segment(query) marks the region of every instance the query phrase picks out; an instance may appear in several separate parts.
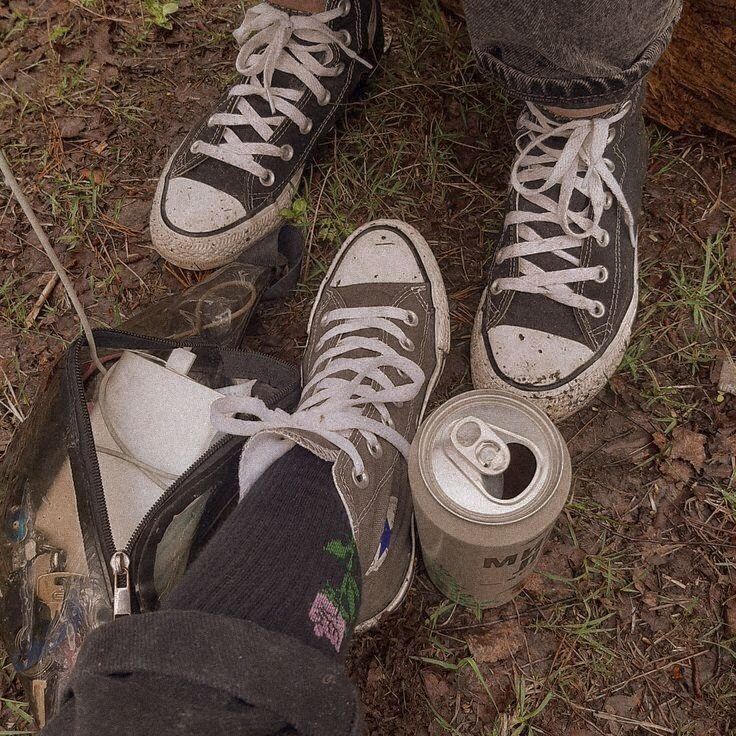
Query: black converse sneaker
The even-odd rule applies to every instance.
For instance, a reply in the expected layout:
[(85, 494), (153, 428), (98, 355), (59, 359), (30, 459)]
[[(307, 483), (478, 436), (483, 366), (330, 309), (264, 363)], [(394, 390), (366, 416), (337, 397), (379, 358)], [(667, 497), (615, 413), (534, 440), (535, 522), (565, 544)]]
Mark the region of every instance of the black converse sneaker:
[(332, 464), (334, 487), (342, 499), (353, 530), (363, 581), (357, 630), (367, 629), (399, 605), (410, 585), (414, 568), (413, 510), (406, 459), (412, 439), (424, 415), (432, 391), (438, 382), (450, 344), (449, 308), (440, 270), (427, 241), (412, 227), (402, 222), (382, 220), (363, 225), (349, 237), (335, 258), (316, 297), (309, 325), (309, 335), (302, 366), (303, 392), (296, 412), (270, 411), (259, 399), (231, 397), (213, 404), (213, 423), (220, 431), (254, 436), (245, 447), (240, 464), (241, 497), (274, 461), (297, 443)]
[(164, 258), (184, 268), (209, 269), (223, 265), (280, 224), (280, 212), (290, 205), (304, 167), (319, 137), (332, 127), (339, 108), (374, 68), (383, 52), (383, 30), (378, 0), (326, 0), (324, 13), (302, 14), (265, 2), (249, 9), (234, 35), (241, 48), (235, 65), (241, 76), (208, 117), (198, 123), (166, 165), (154, 197), (150, 225), (153, 246)]
[(504, 230), (490, 270), (489, 283), (475, 321), (471, 351), (474, 386), (502, 388), (535, 401), (555, 420), (563, 419), (582, 407), (605, 385), (620, 363), (629, 340), (637, 304), (637, 253), (636, 230), (646, 169), (647, 146), (641, 113), (642, 91), (637, 91), (629, 100), (594, 118), (561, 118), (529, 102), (519, 119), (518, 154), (513, 165)]

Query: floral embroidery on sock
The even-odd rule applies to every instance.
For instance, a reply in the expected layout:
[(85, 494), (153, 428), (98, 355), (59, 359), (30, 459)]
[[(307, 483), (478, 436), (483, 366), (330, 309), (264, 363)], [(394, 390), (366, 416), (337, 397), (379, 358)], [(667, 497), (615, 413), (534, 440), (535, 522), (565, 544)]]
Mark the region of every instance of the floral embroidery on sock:
[(346, 626), (346, 622), (336, 607), (324, 593), (320, 592), (315, 598), (309, 612), (309, 617), (314, 625), (314, 633), (319, 638), (326, 638), (334, 647), (336, 651), (339, 651), (344, 635)]
[(319, 638), (326, 638), (339, 653), (348, 623), (353, 623), (357, 616), (360, 594), (356, 578), (357, 550), (354, 539), (348, 541), (332, 540), (325, 545), (325, 551), (342, 562), (345, 570), (339, 586), (333, 586), (331, 582), (326, 582), (316, 596), (309, 610), (309, 619), (314, 625), (314, 634)]

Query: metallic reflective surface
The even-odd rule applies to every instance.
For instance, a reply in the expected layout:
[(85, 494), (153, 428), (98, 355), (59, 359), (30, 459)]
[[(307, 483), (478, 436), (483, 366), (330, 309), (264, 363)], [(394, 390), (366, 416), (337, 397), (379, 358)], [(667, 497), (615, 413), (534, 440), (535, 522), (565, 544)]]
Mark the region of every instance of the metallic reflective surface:
[(436, 410), (420, 427), (410, 450), (409, 473), (418, 530), (425, 563), (432, 582), (450, 599), (476, 609), (502, 605), (519, 592), (541, 552), (543, 544), (568, 497), (571, 480), (570, 458), (561, 434), (540, 410), (508, 393), (484, 390), (458, 395)]

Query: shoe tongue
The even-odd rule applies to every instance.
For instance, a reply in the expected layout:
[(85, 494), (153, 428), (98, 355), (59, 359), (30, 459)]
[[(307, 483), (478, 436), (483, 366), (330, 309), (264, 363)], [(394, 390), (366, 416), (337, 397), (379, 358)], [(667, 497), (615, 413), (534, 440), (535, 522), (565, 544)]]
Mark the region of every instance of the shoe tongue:
[(580, 120), (596, 118), (608, 117), (618, 111), (624, 103), (620, 103), (616, 105), (604, 105), (593, 108), (567, 111), (560, 108), (553, 110), (549, 107), (543, 105), (539, 105), (539, 109), (543, 112), (546, 117), (560, 124), (564, 124), (573, 120)]
[[(337, 303), (363, 307), (384, 306), (395, 302), (397, 295), (397, 288), (402, 289), (406, 284), (358, 284), (341, 287), (331, 287), (338, 295)], [(338, 337), (334, 337), (322, 346), (321, 353), (334, 348), (340, 340), (355, 337), (369, 340), (376, 339), (386, 343), (402, 354), (402, 350), (396, 337), (390, 335), (379, 329), (363, 329)], [(336, 356), (332, 361), (319, 363), (307, 374), (302, 377), (305, 384), (311, 380), (315, 374), (324, 372), (334, 360), (356, 359), (377, 356), (374, 350), (363, 348), (356, 348)], [(381, 369), (396, 387), (405, 383), (409, 380), (392, 366), (384, 365)], [(342, 379), (349, 382), (355, 378), (356, 374), (353, 370), (347, 369), (330, 374), (331, 379)], [(320, 328), (320, 335), (314, 335), (309, 339), (316, 339), (340, 323), (334, 322)], [(364, 415), (369, 414), (376, 419), (381, 419), (373, 406), (363, 410)], [(319, 384), (303, 394), (304, 398), (311, 397), (319, 388)], [(320, 438), (316, 438), (316, 442), (325, 442)], [(332, 450), (332, 445), (326, 445)], [(370, 380), (366, 378), (364, 384)]]
[(278, 2), (271, 2), (270, 4), (279, 9), (287, 11), (294, 11), (306, 14), (312, 14), (326, 11), (327, 0), (278, 0)]
[(284, 429), (271, 432), (268, 432), (285, 438), (303, 447), (315, 455), (328, 462), (335, 462), (339, 455), (339, 450), (318, 435), (303, 430), (291, 429)]
[[(547, 272), (575, 268), (574, 264), (564, 260), (552, 252), (524, 256), (525, 259)], [(531, 228), (542, 238), (556, 237), (565, 234), (563, 229), (560, 225), (550, 222), (530, 222), (526, 225)], [(569, 206), (569, 212), (582, 212), (589, 205), (589, 201), (577, 188), (573, 193)], [(545, 139), (544, 143), (545, 147), (562, 151), (568, 139), (563, 136), (555, 136)], [(525, 212), (544, 212), (543, 208), (520, 196), (518, 203), (518, 209)], [(544, 195), (555, 202), (559, 202), (561, 187), (558, 183), (544, 192)], [(526, 187), (530, 189), (538, 189), (545, 183), (541, 180), (526, 183)], [(569, 251), (576, 257), (580, 257), (580, 247)], [(531, 151), (532, 155), (543, 153), (540, 149), (536, 148)], [(547, 171), (551, 172), (553, 164), (549, 164)], [(575, 290), (574, 283), (571, 287)]]
[[(277, 89), (287, 89), (296, 90), (302, 93), (307, 89), (305, 84), (297, 77), (289, 73), (277, 70), (273, 74), (270, 86), (272, 90)], [(262, 118), (282, 116), (279, 111), (272, 112), (268, 99), (255, 95), (249, 95), (239, 99), (245, 99)], [(261, 141), (261, 137), (248, 125), (228, 126), (242, 141)], [(323, 52), (316, 57), (320, 63), (325, 63), (327, 56), (329, 52)], [(245, 84), (249, 81), (247, 77), (241, 76), (236, 84)], [(263, 84), (263, 74), (259, 74), (258, 78)], [(303, 41), (299, 42), (304, 45), (313, 45)], [(233, 112), (238, 113), (237, 103)], [(255, 53), (262, 53), (264, 49), (261, 49)]]

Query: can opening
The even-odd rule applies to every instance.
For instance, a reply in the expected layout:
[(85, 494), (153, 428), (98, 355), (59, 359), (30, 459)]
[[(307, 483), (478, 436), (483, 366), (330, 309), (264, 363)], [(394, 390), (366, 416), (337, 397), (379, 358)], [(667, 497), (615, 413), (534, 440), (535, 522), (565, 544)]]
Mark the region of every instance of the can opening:
[(510, 456), (510, 462), (508, 467), (501, 476), (486, 476), (481, 479), (489, 495), (500, 500), (510, 500), (518, 497), (526, 490), (534, 477), (537, 469), (537, 462), (534, 453), (525, 445), (518, 443), (511, 443), (507, 445)]

